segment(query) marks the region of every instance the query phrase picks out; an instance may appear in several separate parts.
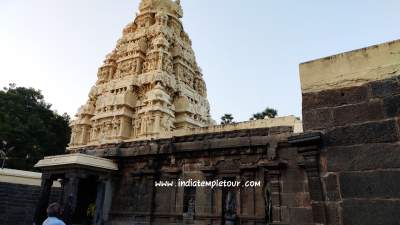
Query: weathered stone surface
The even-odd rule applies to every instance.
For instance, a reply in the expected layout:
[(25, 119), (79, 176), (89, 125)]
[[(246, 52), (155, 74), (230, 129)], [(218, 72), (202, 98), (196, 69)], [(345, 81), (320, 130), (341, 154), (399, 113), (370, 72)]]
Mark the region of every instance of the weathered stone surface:
[(386, 97), (384, 100), (384, 109), (387, 117), (395, 117), (400, 116), (400, 95), (396, 95), (394, 96)]
[[(0, 220), (0, 225), (7, 225), (11, 224), (20, 225), (31, 225), (33, 220), (34, 212), (36, 205), (39, 200), (40, 186), (30, 185), (25, 185), (8, 183), (4, 183), (0, 182)], [(54, 202), (58, 200), (60, 193), (60, 188), (53, 188), (52, 192), (50, 196), (50, 202)]]
[(333, 146), (350, 145), (370, 143), (375, 143), (394, 142), (398, 140), (399, 136), (397, 128), (397, 120), (388, 120), (386, 121), (365, 123), (360, 125), (350, 125), (350, 126), (334, 128), (333, 130), (327, 131), (324, 139), (326, 146)]
[(323, 199), (322, 187), (323, 188), (321, 185), (321, 181), (319, 177), (308, 177), (308, 182), (310, 195), (312, 200), (315, 201), (323, 201), (324, 197)]
[[(400, 196), (399, 168), (400, 168), (399, 144), (400, 88), (400, 40), (393, 41), (300, 64), (300, 73), (302, 86), (304, 130), (320, 130), (323, 135), (323, 143), (318, 152), (320, 167), (306, 170), (308, 174), (312, 174), (313, 178), (309, 179), (311, 198), (319, 195), (317, 182), (313, 180), (316, 176), (322, 180), (324, 191), (324, 199), (312, 203), (313, 207), (314, 222), (318, 223), (339, 225), (386, 225), (399, 224)], [(307, 169), (307, 160), (303, 164)]]
[(384, 200), (345, 200), (342, 205), (343, 209), (342, 216), (343, 214), (343, 224), (348, 225), (398, 225), (400, 220), (400, 214), (398, 213), (400, 210), (400, 201)]
[[(244, 130), (183, 136), (167, 139), (105, 145), (103, 149), (91, 149), (91, 153), (96, 152), (117, 158), (120, 165), (120, 175), (119, 182), (115, 187), (111, 214), (112, 222), (120, 223), (139, 222), (142, 218), (126, 218), (125, 215), (151, 215), (152, 221), (164, 221), (167, 217), (171, 224), (177, 224), (184, 213), (185, 190), (181, 187), (162, 187), (154, 188), (154, 180), (183, 179), (209, 180), (222, 179), (239, 179), (243, 181), (261, 181), (262, 186), (241, 188), (236, 197), (241, 200), (237, 204), (236, 209), (240, 210), (237, 215), (239, 221), (255, 221), (259, 224), (265, 224), (265, 186), (268, 182), (272, 188), (272, 197), (274, 221), (282, 221), (286, 219), (297, 218), (299, 223), (306, 224), (312, 221), (310, 198), (308, 191), (306, 174), (302, 168), (297, 165), (298, 148), (290, 145), (287, 140), (291, 133), (291, 129), (277, 127), (249, 130)], [(222, 209), (226, 206), (224, 188), (216, 188), (212, 189), (208, 188), (197, 188), (195, 202), (196, 212), (195, 223), (200, 224), (211, 219), (217, 221), (222, 220)], [(290, 218), (282, 218), (285, 205)], [(274, 148), (274, 157), (270, 157), (268, 150)]]
[(388, 79), (381, 80), (370, 82), (369, 85), (371, 90), (372, 98), (381, 98), (390, 96), (400, 94), (400, 83), (399, 78), (400, 77), (396, 76), (395, 77)]
[(316, 130), (320, 129), (320, 130), (325, 128), (330, 127), (333, 125), (333, 116), (332, 109), (330, 108), (323, 108), (321, 109), (317, 109), (309, 111), (303, 111), (303, 123), (304, 129), (308, 131), (311, 130)]
[(332, 107), (344, 105), (349, 104), (354, 104), (363, 102), (368, 100), (368, 88), (365, 86), (356, 86), (354, 87), (348, 87), (340, 89), (325, 90), (325, 91), (307, 93), (303, 93), (303, 111), (308, 111), (314, 109), (326, 107)]
[(297, 192), (293, 193), (282, 193), (281, 196), (282, 204), (291, 207), (309, 207), (310, 205), (310, 197), (309, 193), (303, 192)]
[(326, 205), (325, 203), (327, 215), (327, 224), (330, 225), (338, 225), (342, 224), (341, 221), (340, 208), (340, 204), (339, 204), (335, 202), (334, 203), (328, 202)]
[(313, 213), (311, 208), (301, 208), (289, 207), (289, 218), (290, 224), (308, 224), (313, 223)]
[[(306, 181), (307, 179), (305, 171), (301, 170), (293, 169), (297, 167), (291, 167), (289, 168), (288, 168), (284, 171), (282, 171), (282, 175), (281, 175), (285, 180), (293, 182), (296, 181)], [(296, 166), (298, 165), (294, 165), (292, 166)]]
[(318, 92), (324, 90), (338, 89), (348, 87), (360, 86), (370, 82), (387, 79), (398, 76), (400, 71), (400, 58), (399, 54), (400, 50), (400, 40), (394, 40), (396, 41), (389, 42), (335, 55), (307, 62), (300, 64), (300, 74), (302, 93)]
[[(379, 100), (372, 101), (363, 103), (347, 105), (342, 107), (333, 108), (333, 126), (344, 126), (349, 125), (355, 123), (360, 123), (368, 121), (374, 121), (382, 119), (385, 117), (383, 110), (382, 102)], [(329, 126), (325, 126), (325, 128), (329, 128)]]
[(313, 218), (314, 222), (318, 224), (325, 224), (326, 222), (326, 214), (325, 203), (321, 202), (313, 202), (312, 204)]
[(306, 182), (306, 180), (298, 182), (296, 178), (296, 181), (291, 181), (289, 180), (282, 183), (282, 193), (286, 193), (303, 192), (307, 192), (308, 194), (308, 185)]
[(363, 172), (344, 172), (340, 173), (339, 177), (340, 181), (341, 193), (343, 198), (389, 198), (391, 199), (396, 198), (400, 199), (400, 171), (377, 171), (371, 172), (369, 171)]
[(329, 174), (329, 175), (323, 178), (323, 182), (325, 190), (326, 196), (326, 201), (336, 201), (340, 200), (340, 196), (339, 189), (338, 180), (336, 174)]
[(371, 170), (381, 169), (388, 168), (400, 168), (400, 145), (396, 143), (380, 143), (378, 144), (363, 144), (358, 146), (342, 147), (336, 147), (328, 148), (327, 152), (328, 162), (328, 171), (348, 171)]

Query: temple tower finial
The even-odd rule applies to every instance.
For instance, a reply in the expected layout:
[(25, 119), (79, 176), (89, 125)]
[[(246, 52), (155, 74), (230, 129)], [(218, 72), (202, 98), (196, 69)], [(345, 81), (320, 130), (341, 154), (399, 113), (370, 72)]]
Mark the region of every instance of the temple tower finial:
[(174, 16), (180, 18), (183, 16), (183, 11), (180, 2), (182, 1), (178, 0), (142, 0), (139, 7), (140, 13), (153, 12), (164, 12)]

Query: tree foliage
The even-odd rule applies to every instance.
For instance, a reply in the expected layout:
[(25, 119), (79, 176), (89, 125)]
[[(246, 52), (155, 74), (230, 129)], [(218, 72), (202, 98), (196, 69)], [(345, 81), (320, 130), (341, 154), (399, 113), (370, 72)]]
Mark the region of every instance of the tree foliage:
[(61, 115), (51, 110), (51, 105), (45, 102), (43, 96), (40, 91), (30, 88), (18, 87), (14, 84), (10, 84), (10, 86), (0, 91), (0, 141), (4, 141), (8, 144), (4, 148), (13, 147), (14, 149), (7, 154), (6, 168), (10, 168), (26, 170), (33, 170), (33, 166), (37, 161), (45, 156), (51, 155), (55, 155), (64, 153), (70, 137), (70, 129), (68, 125), (70, 119), (67, 114)]
[(230, 124), (235, 123), (233, 122), (234, 118), (232, 115), (233, 114), (224, 114), (221, 118), (221, 124), (223, 125), (228, 124)]
[(253, 116), (249, 119), (252, 120), (260, 120), (266, 118), (264, 117), (271, 118), (275, 118), (278, 114), (277, 110), (276, 110), (272, 108), (267, 107), (264, 111), (253, 114)]

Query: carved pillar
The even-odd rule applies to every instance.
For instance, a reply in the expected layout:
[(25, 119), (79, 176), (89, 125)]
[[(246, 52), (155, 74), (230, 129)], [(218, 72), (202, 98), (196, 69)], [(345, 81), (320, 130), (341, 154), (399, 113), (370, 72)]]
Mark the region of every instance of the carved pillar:
[(244, 187), (245, 182), (251, 181), (255, 181), (257, 167), (251, 166), (242, 166), (241, 169), (241, 175), (240, 179), (241, 181), (241, 186), (239, 190), (239, 203), (238, 207), (239, 211), (239, 215), (246, 217), (247, 216), (255, 216), (256, 214), (256, 188), (254, 187)]
[(310, 191), (311, 202), (313, 213), (314, 222), (321, 224), (326, 224), (326, 210), (324, 205), (324, 201), (322, 185), (321, 179), (319, 173), (319, 149), (315, 146), (302, 148), (298, 149), (299, 154), (302, 154), (304, 159), (304, 167), (306, 171), (308, 180), (309, 191)]
[(265, 218), (267, 224), (272, 223), (279, 223), (282, 221), (281, 208), (281, 184), (280, 179), (281, 175), (281, 171), (286, 168), (287, 164), (283, 161), (271, 162), (260, 164), (261, 167), (264, 168), (264, 185), (263, 189), (265, 205)]
[(82, 144), (87, 144), (87, 143), (89, 139), (89, 133), (90, 127), (87, 125), (83, 125), (82, 129), (82, 133), (81, 136), (82, 134), (81, 141), (82, 139)]
[[(148, 207), (144, 206), (148, 210), (144, 212), (147, 214), (147, 215), (144, 222), (147, 224), (151, 225), (153, 219), (155, 207), (155, 194), (156, 196), (155, 182), (157, 179), (156, 174), (156, 170), (152, 169), (142, 169), (144, 170), (139, 170), (134, 172), (132, 175), (133, 175), (135, 179), (139, 179), (138, 178), (142, 179), (145, 185), (144, 186), (150, 189), (144, 191), (148, 192), (146, 193), (151, 193), (150, 198), (146, 200), (149, 204)], [(152, 162), (149, 162), (149, 167), (151, 167)]]
[[(171, 168), (167, 170), (163, 172), (165, 172), (167, 177), (168, 177), (168, 180), (174, 182), (175, 186), (173, 187), (169, 187), (171, 188), (170, 195), (170, 211), (171, 215), (173, 215), (177, 214), (177, 196), (178, 186), (176, 185), (178, 181), (179, 174), (181, 173), (181, 169), (175, 168)], [(171, 216), (170, 218), (170, 222), (171, 224), (176, 223), (176, 222), (175, 218)]]
[(39, 201), (36, 207), (34, 218), (34, 224), (39, 225), (45, 220), (46, 216), (46, 210), (49, 203), (49, 199), (53, 182), (53, 179), (51, 175), (46, 173), (43, 173), (42, 178), (41, 188)]
[(160, 133), (161, 128), (160, 123), (161, 125), (161, 117), (160, 113), (157, 113), (155, 116), (153, 127), (154, 127), (153, 129), (153, 133), (154, 132)]
[(289, 143), (293, 145), (298, 147), (298, 154), (301, 155), (304, 160), (301, 165), (305, 170), (307, 174), (308, 183), (310, 195), (313, 214), (313, 219), (315, 223), (322, 224), (326, 224), (326, 209), (324, 203), (324, 199), (322, 183), (320, 176), (319, 163), (321, 133), (305, 133), (300, 135), (289, 138)]
[(268, 171), (268, 176), (270, 180), (271, 185), (272, 203), (272, 221), (273, 223), (277, 223), (281, 221), (281, 212), (280, 214), (281, 208), (281, 201), (280, 197), (281, 189), (280, 180), (280, 176), (281, 174), (279, 170), (272, 170)]
[[(207, 193), (205, 194), (209, 196), (209, 199), (208, 204), (206, 207), (208, 208), (207, 212), (209, 216), (215, 216), (216, 212), (216, 189), (214, 188), (206, 188)], [(216, 175), (217, 171), (217, 169), (216, 168), (212, 166), (207, 166), (209, 167), (204, 167), (201, 169), (200, 169), (203, 173), (203, 175), (206, 181), (213, 181)], [(207, 220), (208, 225), (209, 224), (213, 224), (213, 220), (211, 218)]]
[(136, 63), (135, 72), (134, 70), (135, 74), (140, 74), (141, 72), (141, 59), (139, 58), (137, 58)]

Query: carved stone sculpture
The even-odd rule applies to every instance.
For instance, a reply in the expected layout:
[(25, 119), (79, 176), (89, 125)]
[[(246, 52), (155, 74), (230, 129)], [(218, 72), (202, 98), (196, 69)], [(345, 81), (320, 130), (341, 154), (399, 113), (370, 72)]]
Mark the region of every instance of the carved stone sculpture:
[(267, 224), (272, 223), (272, 190), (271, 183), (269, 182), (265, 185), (264, 190), (264, 196), (265, 210), (265, 219)]
[(231, 189), (227, 194), (225, 205), (225, 225), (234, 225), (236, 220), (236, 203), (235, 194)]

